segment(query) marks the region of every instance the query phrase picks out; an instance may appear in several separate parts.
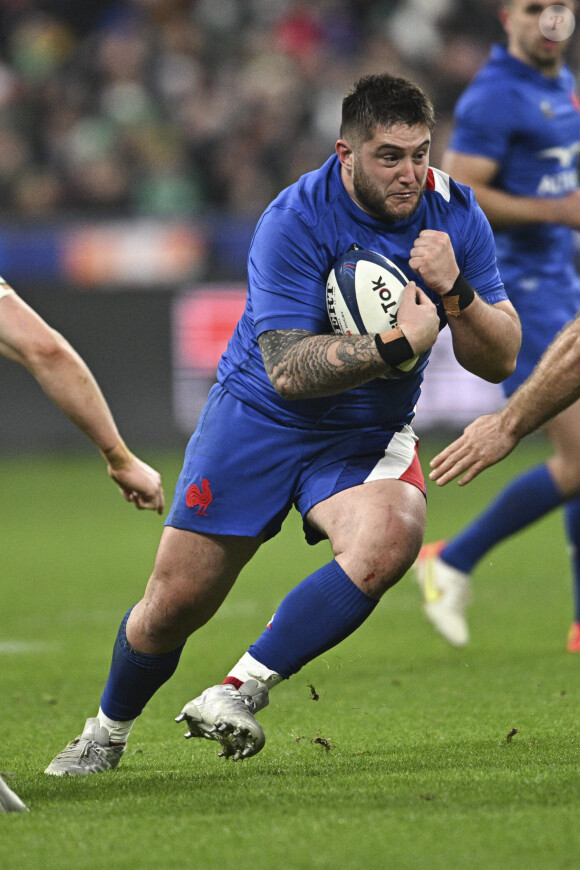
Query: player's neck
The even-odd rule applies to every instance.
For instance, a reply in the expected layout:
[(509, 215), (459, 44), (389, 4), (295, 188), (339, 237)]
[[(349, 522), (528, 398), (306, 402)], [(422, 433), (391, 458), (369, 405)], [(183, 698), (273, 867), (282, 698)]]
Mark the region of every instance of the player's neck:
[(544, 63), (523, 51), (520, 48), (517, 44), (515, 45), (508, 44), (507, 49), (508, 53), (513, 57), (548, 78), (557, 78), (563, 66), (563, 61), (561, 57), (555, 58), (548, 60)]

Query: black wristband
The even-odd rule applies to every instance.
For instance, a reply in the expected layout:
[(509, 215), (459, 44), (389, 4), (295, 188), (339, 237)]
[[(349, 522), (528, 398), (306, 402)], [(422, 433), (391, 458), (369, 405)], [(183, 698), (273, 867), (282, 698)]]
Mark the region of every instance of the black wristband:
[(391, 366), (396, 366), (413, 358), (414, 353), (409, 342), (400, 329), (401, 336), (386, 342), (382, 340), (380, 334), (375, 334), (375, 343), (378, 351), (384, 362)]
[(450, 291), (446, 294), (441, 296), (444, 308), (447, 314), (457, 317), (466, 308), (472, 303), (475, 297), (475, 290), (460, 272)]

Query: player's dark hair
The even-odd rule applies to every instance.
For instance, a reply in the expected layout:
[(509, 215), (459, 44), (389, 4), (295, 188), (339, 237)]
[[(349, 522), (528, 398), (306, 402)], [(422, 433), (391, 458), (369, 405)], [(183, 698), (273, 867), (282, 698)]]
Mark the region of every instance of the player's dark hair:
[(422, 125), (432, 131), (435, 123), (435, 115), (432, 103), (419, 87), (407, 80), (384, 73), (364, 76), (356, 82), (352, 90), (344, 97), (342, 105), (342, 121), (340, 131), (341, 138), (350, 138), (362, 143), (372, 138), (378, 126), (389, 128), (395, 124), (401, 123), (410, 126)]

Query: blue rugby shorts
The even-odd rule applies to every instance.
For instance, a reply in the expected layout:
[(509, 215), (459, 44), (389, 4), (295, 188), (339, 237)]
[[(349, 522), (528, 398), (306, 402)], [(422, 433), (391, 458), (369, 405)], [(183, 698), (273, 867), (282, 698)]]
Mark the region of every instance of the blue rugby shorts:
[[(187, 446), (183, 466), (165, 525), (208, 534), (258, 537), (263, 535), (266, 540), (276, 535), (293, 504), (304, 517), (313, 506), (340, 491), (369, 481), (381, 479), (401, 479), (417, 487), (425, 494), (425, 482), (417, 455), (418, 440), (411, 427), (405, 424), (400, 431), (386, 431), (377, 427), (335, 431), (303, 429), (280, 424), (234, 397), (217, 383), (212, 389), (196, 430)], [(305, 538), (311, 545), (321, 540), (323, 536), (304, 521)]]
[[(517, 359), (515, 372), (500, 384), (507, 399), (529, 377), (547, 348), (561, 329), (577, 315), (580, 299), (576, 290), (569, 293), (566, 289), (566, 283), (563, 279), (561, 284), (541, 282), (541, 292), (526, 292), (517, 285), (505, 282), (506, 290), (520, 318), (522, 330), (522, 343)], [(555, 300), (553, 306), (546, 303), (551, 297)]]

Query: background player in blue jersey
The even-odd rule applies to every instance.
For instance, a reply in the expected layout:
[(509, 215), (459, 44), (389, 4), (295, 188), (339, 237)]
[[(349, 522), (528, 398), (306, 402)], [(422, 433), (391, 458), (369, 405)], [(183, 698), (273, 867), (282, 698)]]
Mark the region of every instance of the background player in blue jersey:
[[(50, 775), (85, 775), (117, 767), (134, 720), (161, 684), (175, 671), (186, 638), (215, 614), (242, 568), (264, 541), (277, 533), (292, 504), (301, 512), (308, 541), (329, 538), (335, 558), (301, 582), (285, 597), (271, 623), (220, 685), (214, 686), (185, 706), (178, 720), (187, 720), (191, 735), (219, 741), (223, 755), (238, 759), (256, 754), (265, 743), (264, 732), (252, 713), (268, 704), (268, 689), (353, 632), (369, 616), (385, 591), (403, 576), (420, 551), (425, 519), (424, 484), (410, 422), (420, 390), (421, 371), (396, 380), (388, 377), (394, 363), (430, 349), (448, 316), (457, 360), (479, 376), (498, 382), (513, 371), (520, 340), (519, 322), (498, 275), (491, 229), (470, 191), (428, 166), (433, 110), (423, 93), (409, 82), (385, 75), (363, 78), (344, 100), (342, 132), (333, 157), (280, 194), (260, 218), (249, 252), (247, 306), (219, 366), (218, 379), (190, 443), (151, 577), (142, 600), (122, 619), (99, 712), (46, 769)], [(332, 335), (325, 303), (325, 283), (333, 263), (354, 244), (386, 254), (409, 278), (400, 307), (397, 328), (378, 335)]]
[[(0, 278), (0, 355), (24, 366), (29, 370), (49, 397), (100, 450), (107, 464), (109, 475), (117, 484), (126, 500), (132, 502), (140, 509), (155, 509), (159, 514), (163, 512), (164, 498), (160, 474), (129, 452), (121, 438), (110, 410), (94, 378), (84, 362), (65, 339), (53, 329), (17, 295), (9, 285)], [(0, 812), (25, 812), (27, 807), (0, 776)]]
[[(494, 229), (500, 274), (522, 322), (522, 345), (515, 373), (502, 384), (507, 397), (526, 379), (555, 335), (580, 310), (580, 282), (573, 266), (573, 229), (580, 229), (580, 192), (578, 188), (578, 157), (580, 150), (580, 113), (572, 73), (561, 64), (567, 41), (556, 28), (557, 39), (549, 39), (550, 0), (514, 0), (501, 6), (501, 18), (508, 37), (507, 47), (494, 46), (489, 60), (460, 99), (456, 109), (456, 123), (443, 165), (454, 177), (470, 185)], [(568, 649), (580, 653), (580, 496), (580, 404), (575, 404), (546, 425), (546, 433), (555, 451), (546, 463), (513, 480), (483, 514), (451, 540), (424, 546), (415, 567), (424, 593), (426, 613), (440, 633), (453, 645), (465, 645), (469, 635), (465, 612), (469, 597), (469, 572), (490, 548), (564, 503), (575, 583), (576, 611), (568, 639)], [(570, 16), (576, 5), (566, 1)]]

